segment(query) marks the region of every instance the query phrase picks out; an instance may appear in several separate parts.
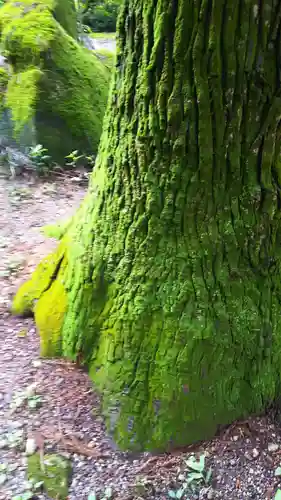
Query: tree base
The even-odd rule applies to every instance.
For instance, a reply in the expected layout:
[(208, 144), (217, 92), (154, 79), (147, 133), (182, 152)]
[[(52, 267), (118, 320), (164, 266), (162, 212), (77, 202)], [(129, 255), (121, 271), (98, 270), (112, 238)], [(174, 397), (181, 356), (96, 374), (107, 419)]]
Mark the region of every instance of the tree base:
[(36, 324), (39, 330), (40, 338), (41, 355), (49, 357), (58, 356), (62, 356), (62, 349), (61, 345), (62, 339), (62, 329), (67, 306), (67, 295), (64, 287), (63, 272), (65, 269), (65, 248), (64, 243), (60, 243), (58, 249), (41, 262), (33, 274), (30, 280), (23, 284), (15, 296), (12, 306), (12, 313), (16, 315), (21, 315), (34, 314)]
[[(67, 234), (63, 236), (56, 251), (39, 264), (30, 280), (21, 287), (14, 300), (12, 309), (15, 314), (33, 312), (40, 336), (42, 356), (60, 356), (81, 362), (89, 371), (90, 377), (103, 396), (103, 408), (108, 430), (120, 448), (135, 450), (163, 450), (181, 446), (212, 437), (216, 432), (219, 425), (226, 425), (236, 420), (261, 411), (274, 399), (279, 390), (280, 362), (280, 337), (274, 333), (275, 343), (274, 351), (267, 355), (264, 347), (257, 344), (257, 339), (266, 334), (266, 324), (257, 331), (254, 327), (254, 305), (250, 307), (244, 297), (230, 298), (223, 312), (221, 303), (217, 303), (216, 315), (221, 314), (221, 321), (215, 320), (207, 314), (203, 323), (202, 316), (196, 318), (195, 311), (201, 310), (206, 300), (197, 304), (191, 302), (194, 313), (184, 306), (180, 315), (178, 307), (171, 311), (169, 304), (173, 293), (178, 297), (183, 292), (187, 281), (180, 281), (181, 271), (178, 267), (159, 277), (159, 270), (152, 270), (148, 260), (135, 292), (129, 300), (120, 303), (119, 288), (115, 283), (108, 283), (101, 270), (93, 282), (93, 271), (84, 259), (90, 255), (91, 241), (76, 261), (74, 247)], [(154, 271), (158, 273), (158, 284), (148, 295), (146, 286), (150, 285)], [(222, 319), (229, 318), (232, 322), (232, 331)], [(155, 307), (157, 294), (162, 305)], [(277, 317), (279, 311), (272, 305)]]

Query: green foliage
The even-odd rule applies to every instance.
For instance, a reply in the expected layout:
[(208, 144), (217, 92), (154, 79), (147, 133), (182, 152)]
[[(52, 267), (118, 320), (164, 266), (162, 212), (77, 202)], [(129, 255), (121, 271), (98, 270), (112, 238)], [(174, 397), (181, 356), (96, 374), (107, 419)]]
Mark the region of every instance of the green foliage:
[(17, 495), (13, 496), (12, 499), (13, 500), (32, 500), (30, 499), (34, 498), (34, 492), (33, 492), (30, 490), (29, 490)]
[(10, 432), (8, 432), (1, 436), (0, 443), (0, 449), (8, 448), (11, 449), (21, 449), (23, 448), (24, 440), (24, 433), (23, 429), (17, 429)]
[(43, 481), (36, 481), (36, 479), (32, 478), (30, 478), (26, 485), (26, 491), (25, 491), (18, 495), (13, 496), (11, 500), (30, 500), (34, 498), (37, 498), (38, 494), (40, 494), (41, 491), (44, 483)]
[(65, 157), (66, 161), (66, 167), (71, 168), (76, 168), (79, 164), (84, 163), (86, 167), (87, 166), (91, 168), (93, 168), (95, 163), (95, 159), (94, 155), (87, 155), (81, 154), (76, 150), (74, 151), (73, 151)]
[(58, 499), (59, 500), (65, 500), (68, 495), (68, 487), (71, 471), (71, 466), (70, 461), (59, 455), (54, 454), (46, 455), (42, 458), (39, 453), (36, 453), (28, 457), (28, 479), (36, 484), (40, 484), (40, 488), (43, 484), (44, 491), (49, 497)]
[(42, 395), (36, 394), (36, 385), (34, 384), (30, 384), (25, 390), (17, 392), (14, 394), (12, 400), (10, 404), (10, 408), (13, 413), (15, 411), (24, 405), (31, 409), (36, 409), (40, 407), (43, 401)]
[(274, 474), (276, 478), (277, 477), (280, 477), (281, 475), (281, 466), (278, 466), (275, 470)]
[(113, 498), (113, 493), (112, 488), (108, 487), (106, 487), (104, 491), (105, 492), (100, 492), (99, 494), (95, 492), (90, 493), (88, 496), (88, 500), (109, 500)]
[(65, 157), (66, 159), (66, 165), (71, 168), (75, 168), (78, 164), (79, 160), (80, 160), (85, 157), (83, 156), (85, 155), (79, 155), (78, 151), (76, 150), (74, 151), (73, 151)]
[(117, 17), (120, 6), (121, 0), (101, 0), (90, 4), (88, 9), (82, 17), (83, 23), (91, 27), (94, 31), (99, 32), (115, 32), (116, 26)]
[(36, 172), (40, 175), (44, 175), (48, 174), (52, 167), (52, 161), (51, 157), (48, 153), (48, 150), (45, 148), (40, 144), (38, 144), (30, 149), (29, 156), (32, 162), (35, 167)]
[(208, 485), (211, 479), (212, 473), (211, 469), (206, 470), (205, 465), (205, 455), (201, 455), (198, 461), (194, 456), (190, 456), (185, 462), (185, 470), (179, 474), (178, 479), (180, 486), (176, 489), (170, 489), (168, 493), (169, 498), (176, 499), (183, 499), (188, 500), (188, 495), (192, 493), (197, 493), (202, 485)]

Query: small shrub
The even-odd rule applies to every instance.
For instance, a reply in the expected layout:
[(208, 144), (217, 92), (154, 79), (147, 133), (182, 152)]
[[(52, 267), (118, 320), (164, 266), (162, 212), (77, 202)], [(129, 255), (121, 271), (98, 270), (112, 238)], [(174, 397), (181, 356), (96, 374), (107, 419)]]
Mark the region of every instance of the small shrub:
[(114, 32), (116, 29), (116, 24), (118, 12), (120, 4), (120, 0), (100, 0), (88, 9), (83, 15), (82, 20), (83, 24), (85, 24), (91, 27), (91, 29), (97, 32)]
[(38, 144), (30, 149), (29, 156), (31, 160), (33, 165), (35, 166), (35, 170), (37, 171), (38, 175), (45, 175), (49, 173), (52, 168), (53, 165), (52, 160), (50, 155), (48, 155), (48, 150), (45, 148), (40, 144)]
[(198, 492), (202, 485), (207, 486), (210, 484), (212, 473), (212, 469), (206, 469), (205, 464), (205, 456), (203, 453), (198, 460), (192, 455), (185, 462), (185, 470), (179, 474), (178, 478), (179, 486), (175, 489), (170, 489), (168, 492), (168, 497), (174, 499), (184, 500), (188, 500), (190, 493)]

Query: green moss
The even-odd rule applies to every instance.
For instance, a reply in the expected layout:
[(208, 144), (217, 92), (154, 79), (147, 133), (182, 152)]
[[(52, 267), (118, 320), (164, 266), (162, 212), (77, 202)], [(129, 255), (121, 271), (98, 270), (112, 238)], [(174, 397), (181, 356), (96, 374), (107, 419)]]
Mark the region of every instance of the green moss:
[(16, 132), (20, 132), (33, 116), (37, 136), (36, 141), (46, 147), (55, 160), (63, 162), (64, 158), (71, 150), (78, 149), (81, 153), (95, 152), (98, 146), (107, 99), (110, 75), (109, 69), (95, 56), (74, 40), (75, 35), (70, 25), (68, 30), (68, 16), (64, 17), (63, 12), (68, 12), (71, 18), (76, 16), (72, 0), (64, 2), (47, 1), (34, 4), (31, 0), (23, 0), (16, 3), (11, 0), (0, 10), (0, 30), (3, 49), (13, 69), (7, 92), (7, 105), (11, 110)]
[(1, 92), (5, 91), (6, 88), (8, 83), (9, 78), (9, 74), (7, 68), (3, 67), (0, 67), (0, 90)]
[(8, 84), (6, 96), (6, 104), (11, 109), (12, 117), (15, 127), (15, 133), (19, 133), (23, 128), (33, 117), (35, 112), (38, 96), (38, 92), (37, 90), (40, 79), (42, 76), (42, 71), (37, 68), (30, 68), (25, 71), (12, 75)]
[(60, 500), (66, 500), (68, 497), (68, 488), (71, 472), (71, 465), (70, 461), (59, 455), (51, 454), (44, 455), (42, 464), (39, 452), (33, 455), (28, 457), (28, 480), (35, 480), (35, 482), (43, 482), (43, 488), (48, 497)]
[[(281, 18), (275, 17), (277, 1), (267, 3), (267, 9), (255, 11), (255, 2), (190, 2), (183, 0), (172, 2), (125, 0), (119, 17), (117, 62), (102, 140), (87, 196), (60, 243), (65, 245), (66, 267), (53, 278), (59, 281), (45, 292), (39, 282), (40, 331), (50, 339), (48, 325), (54, 309), (54, 340), (62, 356), (75, 359), (82, 354), (94, 382), (103, 395), (103, 408), (108, 428), (121, 448), (142, 449), (165, 449), (213, 436), (218, 426), (263, 410), (281, 395), (281, 321), (280, 310), (281, 230), (279, 170), (281, 104), (277, 63), (280, 51), (279, 37)], [(54, 304), (62, 293), (62, 306)], [(63, 325), (61, 314), (66, 305)], [(23, 295), (20, 289), (15, 302)], [(52, 341), (46, 352), (53, 349)]]
[(30, 0), (24, 0), (20, 2), (9, 1), (0, 9), (0, 20), (1, 42), (3, 47), (4, 53), (12, 63), (16, 70), (26, 69), (26, 65), (30, 66), (40, 64), (40, 55), (48, 49), (50, 41), (54, 36), (55, 31), (55, 27), (51, 10), (54, 5), (53, 1), (45, 2), (40, 1), (35, 4)]
[(6, 106), (6, 94), (9, 78), (9, 74), (7, 68), (3, 67), (0, 67), (0, 112), (1, 114), (4, 110)]
[[(100, 60), (90, 52), (78, 44), (58, 27), (57, 35), (52, 42), (50, 46), (52, 57), (44, 60), (45, 73), (40, 86), (40, 101), (37, 108), (38, 142), (44, 144), (51, 152), (54, 148), (53, 140), (62, 160), (71, 150), (77, 149), (84, 153), (97, 151), (102, 127), (109, 86), (110, 72)], [(68, 136), (64, 138), (64, 131), (67, 131)], [(55, 127), (58, 134), (52, 133)], [(48, 126), (50, 133), (46, 132)]]
[(12, 308), (12, 312), (17, 315), (32, 313), (39, 299), (50, 287), (59, 270), (62, 261), (65, 256), (65, 243), (62, 241), (57, 250), (50, 255), (40, 263), (33, 275), (31, 280), (25, 283), (20, 289), (13, 302)]
[(101, 61), (107, 68), (109, 70), (111, 70), (115, 62), (116, 57), (115, 54), (108, 50), (104, 49), (94, 50), (93, 52)]
[(71, 219), (64, 222), (57, 224), (47, 225), (42, 227), (41, 230), (45, 237), (52, 238), (54, 238), (60, 241), (65, 234), (71, 223)]
[(75, 7), (75, 1), (60, 0), (56, 0), (55, 6), (53, 9), (53, 14), (55, 18), (58, 22), (70, 36), (76, 40), (78, 35), (77, 26), (77, 11)]
[[(40, 349), (41, 355), (51, 357), (60, 356), (62, 351), (62, 329), (67, 306), (67, 296), (63, 281), (62, 267), (58, 277), (53, 281), (47, 291), (43, 294), (42, 299), (37, 302), (34, 308), (34, 314), (40, 337)], [(47, 322), (46, 321), (46, 310), (53, 311)]]
[[(65, 241), (63, 240), (56, 251), (43, 261), (40, 264), (34, 273), (31, 280), (23, 285), (14, 300), (12, 307), (12, 312), (17, 315), (19, 314), (24, 315), (33, 312), (35, 317), (40, 336), (41, 356), (56, 356), (61, 354), (62, 350), (61, 341), (62, 329), (64, 318), (67, 308), (67, 296), (65, 288), (65, 272), (67, 265), (67, 259)], [(53, 311), (46, 322), (46, 310)]]

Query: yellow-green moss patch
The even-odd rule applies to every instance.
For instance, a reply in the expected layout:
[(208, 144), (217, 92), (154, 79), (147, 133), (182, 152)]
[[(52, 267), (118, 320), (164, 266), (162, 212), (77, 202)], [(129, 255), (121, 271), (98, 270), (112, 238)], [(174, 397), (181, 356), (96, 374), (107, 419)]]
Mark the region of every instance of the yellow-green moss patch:
[(3, 112), (3, 111), (5, 107), (6, 97), (6, 93), (9, 77), (9, 76), (7, 68), (3, 67), (0, 67), (0, 113)]
[(64, 256), (65, 248), (62, 241), (57, 250), (51, 254), (39, 264), (35, 271), (32, 275), (30, 280), (22, 285), (15, 296), (12, 306), (12, 312), (17, 315), (22, 315), (34, 312), (34, 308), (37, 302), (42, 295), (50, 286), (58, 271), (58, 267), (60, 266)]
[(40, 347), (41, 355), (50, 357), (61, 356), (61, 336), (63, 323), (67, 305), (67, 297), (63, 282), (63, 278), (61, 275), (60, 278), (55, 279), (48, 290), (43, 294), (34, 307), (35, 320), (40, 334)]
[(36, 103), (38, 96), (37, 89), (38, 83), (42, 75), (42, 71), (37, 68), (30, 68), (25, 71), (13, 75), (8, 83), (6, 99), (7, 106), (11, 109), (13, 121), (15, 125), (15, 131), (16, 133), (22, 130), (23, 126), (31, 120), (35, 112)]

